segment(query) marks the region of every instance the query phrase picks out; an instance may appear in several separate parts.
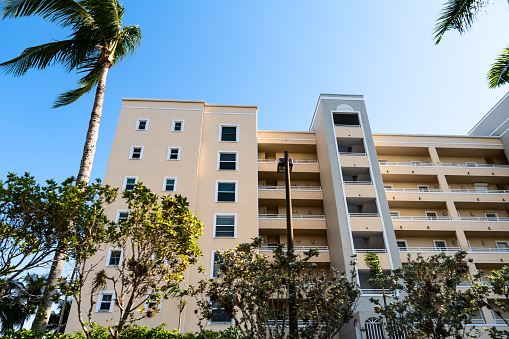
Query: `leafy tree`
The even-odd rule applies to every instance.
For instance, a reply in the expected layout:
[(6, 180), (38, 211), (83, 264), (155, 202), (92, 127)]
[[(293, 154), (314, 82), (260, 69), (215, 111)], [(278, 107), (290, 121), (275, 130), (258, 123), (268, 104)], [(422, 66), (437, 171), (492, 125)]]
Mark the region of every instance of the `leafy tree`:
[(319, 253), (315, 250), (308, 251), (303, 258), (298, 258), (293, 254), (283, 250), (283, 244), (273, 251), (272, 258), (257, 252), (262, 243), (262, 238), (254, 238), (253, 242), (240, 244), (234, 249), (221, 251), (216, 276), (208, 281), (201, 281), (195, 292), (200, 310), (199, 319), (213, 319), (219, 316), (230, 315), (239, 331), (245, 338), (288, 338), (288, 289), (290, 282), (294, 283), (299, 301), (297, 307), (298, 318), (305, 324), (299, 328), (300, 336), (306, 338), (332, 338), (338, 334), (342, 326), (353, 318), (353, 313), (359, 297), (359, 290), (354, 282), (335, 272), (328, 274), (319, 268), (317, 264), (308, 262)]
[[(491, 1), (487, 0), (447, 0), (445, 3), (435, 26), (434, 34), (435, 44), (440, 43), (445, 33), (450, 30), (457, 30), (461, 35), (470, 29), (478, 14), (482, 12)], [(498, 87), (509, 82), (509, 47), (506, 47), (496, 59), (487, 75), (487, 78), (490, 88)]]
[[(137, 185), (133, 191), (124, 191), (123, 196), (127, 202), (129, 210), (129, 218), (119, 223), (111, 223), (107, 230), (107, 242), (118, 251), (122, 252), (122, 258), (116, 266), (98, 270), (97, 260), (92, 264), (86, 261), (89, 257), (86, 250), (78, 259), (77, 278), (66, 288), (66, 292), (72, 294), (77, 307), (79, 320), (86, 336), (90, 338), (96, 325), (93, 321), (93, 309), (100, 292), (106, 289), (115, 291), (112, 301), (116, 312), (112, 314), (115, 325), (108, 328), (112, 338), (118, 338), (125, 327), (145, 317), (155, 316), (159, 311), (159, 305), (163, 299), (175, 296), (175, 290), (184, 278), (184, 272), (191, 264), (195, 264), (201, 253), (197, 241), (202, 232), (203, 224), (189, 211), (187, 199), (179, 195), (173, 197), (165, 196), (161, 198), (142, 185)], [(91, 290), (86, 289), (85, 284), (87, 282), (92, 285)]]
[[(393, 270), (389, 276), (385, 277), (380, 273), (379, 262), (373, 258), (374, 254), (370, 254), (366, 262), (371, 271), (371, 282), (384, 287), (388, 294), (393, 296), (392, 300), (381, 303), (378, 299), (371, 298), (371, 302), (375, 304), (375, 310), (380, 316), (390, 337), (412, 339), (477, 338), (480, 331), (473, 326), (468, 326), (484, 305), (483, 300), (489, 293), (488, 287), (479, 283), (480, 273), (472, 277), (469, 273), (469, 264), (471, 259), (466, 260), (466, 252), (461, 251), (453, 255), (442, 253), (425, 258), (419, 254), (415, 260), (408, 258), (408, 263), (401, 268)], [(459, 288), (459, 284), (466, 281), (475, 283), (469, 288)]]
[[(76, 71), (84, 75), (79, 81), (79, 87), (59, 95), (53, 107), (63, 106), (74, 102), (96, 87), (95, 98), (76, 184), (89, 181), (96, 147), (105, 91), (106, 80), (109, 69), (134, 52), (140, 44), (142, 35), (138, 26), (124, 26), (122, 22), (124, 8), (118, 0), (4, 0), (2, 19), (37, 15), (72, 32), (66, 39), (26, 48), (19, 56), (0, 64), (1, 68), (7, 73), (22, 77), (31, 68), (42, 69), (55, 64), (62, 64), (67, 71)], [(55, 253), (54, 264), (48, 278), (48, 291), (53, 291), (62, 272), (67, 254), (64, 249), (67, 245), (63, 243)], [(44, 330), (50, 313), (52, 295), (44, 294), (41, 316), (37, 318), (33, 325), (33, 329)]]

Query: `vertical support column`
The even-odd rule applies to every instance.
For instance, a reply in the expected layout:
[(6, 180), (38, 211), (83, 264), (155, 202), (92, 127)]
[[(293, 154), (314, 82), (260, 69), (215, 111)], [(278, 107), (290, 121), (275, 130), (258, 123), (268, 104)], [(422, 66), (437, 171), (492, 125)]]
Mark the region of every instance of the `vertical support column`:
[(455, 206), (454, 201), (448, 200), (446, 202), (446, 206), (450, 217), (451, 217), (452, 220), (459, 220), (459, 218), (457, 210)]
[(447, 181), (445, 175), (441, 174), (438, 174), (437, 177), (439, 185), (441, 188), (442, 192), (450, 192), (449, 186)]
[(435, 166), (439, 166), (440, 164), (440, 160), (437, 152), (436, 147), (429, 147), (428, 149), (430, 156), (431, 160)]
[(463, 230), (456, 230), (456, 237), (458, 242), (458, 246), (464, 251), (469, 251), (470, 249), (468, 242)]

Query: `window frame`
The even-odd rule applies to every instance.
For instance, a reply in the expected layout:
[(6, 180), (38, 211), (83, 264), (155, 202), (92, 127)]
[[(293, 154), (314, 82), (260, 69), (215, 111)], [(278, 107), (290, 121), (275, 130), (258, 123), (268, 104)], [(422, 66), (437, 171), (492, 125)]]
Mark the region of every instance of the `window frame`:
[(400, 211), (390, 211), (389, 209), (390, 214), (389, 214), (391, 218), (394, 217), (400, 217)]
[[(487, 221), (498, 221), (500, 220), (497, 212), (491, 212), (487, 211), (487, 213), (485, 210), (484, 214)], [(490, 217), (486, 214), (493, 214), (496, 216), (494, 217)]]
[[(239, 124), (219, 124), (219, 129), (218, 142), (223, 142), (230, 143), (239, 142)], [(222, 128), (224, 127), (235, 127), (236, 129), (236, 139), (237, 140), (233, 141), (222, 140)]]
[[(164, 192), (176, 192), (177, 188), (177, 177), (164, 177), (163, 181), (163, 185), (162, 190)], [(166, 190), (166, 181), (169, 179), (173, 179), (174, 181), (174, 190), (172, 191)]]
[[(104, 291), (100, 291), (98, 297), (98, 299), (96, 307), (96, 313), (111, 313), (113, 310), (113, 308), (115, 300), (115, 292), (113, 291), (106, 290)], [(104, 295), (111, 295), (112, 297), (109, 310), (101, 310), (100, 307), (103, 301), (102, 300), (102, 299)]]
[(120, 218), (120, 213), (127, 213), (129, 218), (129, 216), (130, 210), (117, 210), (116, 219), (115, 217), (115, 221), (118, 225)]
[[(144, 309), (146, 310), (150, 309), (149, 305), (149, 301), (151, 296), (157, 296), (153, 293), (147, 293), (147, 297), (145, 302), (144, 303)], [(162, 299), (162, 297), (156, 307), (158, 311), (161, 311)]]
[(410, 161), (411, 166), (415, 166), (417, 167), (422, 166), (422, 162), (420, 161)]
[[(237, 213), (214, 213), (213, 228), (213, 238), (226, 239), (233, 239), (237, 238)], [(216, 234), (217, 218), (219, 216), (233, 216), (234, 218), (234, 225), (233, 223), (234, 235), (231, 237), (221, 236), (217, 236)], [(219, 225), (221, 226), (225, 226), (225, 225)], [(231, 225), (227, 225), (226, 226), (230, 226)]]
[[(217, 170), (220, 171), (238, 171), (238, 156), (239, 152), (237, 151), (218, 151), (217, 160)], [(221, 161), (220, 159), (222, 154), (235, 154), (235, 169), (220, 169)]]
[(469, 161), (465, 162), (465, 167), (478, 167), (478, 163), (476, 162)]
[(122, 187), (122, 191), (125, 191), (126, 190), (127, 182), (128, 179), (135, 179), (135, 181), (134, 185), (137, 185), (138, 183), (138, 176), (125, 176), (124, 178), (124, 182)]
[(404, 252), (408, 252), (408, 247), (409, 249), (408, 245), (407, 240), (403, 239), (396, 239), (396, 244), (399, 252), (403, 252), (399, 250), (401, 248), (403, 248), (398, 246), (398, 242), (403, 242), (405, 244), (404, 249), (405, 247), (405, 251), (402, 251)]
[[(181, 151), (181, 147), (174, 146), (170, 146), (168, 147), (167, 160), (173, 161), (177, 161), (180, 160)], [(176, 149), (178, 150), (177, 159), (171, 159), (171, 150), (174, 150), (172, 149)]]
[[(216, 263), (215, 259), (214, 261), (216, 253), (219, 253), (219, 251), (213, 250), (212, 252), (211, 259), (211, 263), (210, 278), (212, 279), (216, 277), (215, 272), (215, 261)], [(218, 254), (219, 256), (221, 255), (219, 254)]]
[[(500, 252), (505, 253), (509, 252), (509, 241), (505, 240), (495, 240), (496, 247), (499, 251)], [(497, 246), (500, 244), (504, 244), (508, 247), (501, 247)]]
[[(447, 241), (445, 240), (433, 240), (433, 242), (435, 250), (439, 250), (443, 249), (447, 250), (448, 248)], [(441, 247), (436, 245), (437, 243), (438, 242), (443, 242), (445, 246), (446, 247)]]
[[(112, 248), (109, 248), (105, 267), (117, 267), (121, 266), (122, 261), (123, 257), (123, 249), (121, 248), (116, 248), (110, 247)], [(121, 254), (120, 255), (119, 263), (118, 265), (114, 265), (110, 264), (111, 256), (111, 255), (113, 251), (120, 251)]]
[[(137, 118), (136, 124), (135, 126), (135, 130), (138, 131), (147, 131), (149, 127), (149, 123), (150, 119), (146, 118)], [(146, 122), (145, 129), (141, 129), (139, 128), (139, 124), (141, 121), (145, 121)]]
[[(426, 220), (438, 220), (439, 216), (438, 217), (438, 212), (436, 211), (425, 211), (425, 214)], [(429, 216), (428, 217), (428, 213), (434, 213), (435, 215), (435, 217), (434, 218)]]
[[(172, 124), (171, 131), (174, 132), (183, 132), (184, 130), (185, 120), (178, 119), (174, 119), (173, 121), (172, 119)], [(176, 130), (175, 127), (176, 123), (177, 123), (180, 122), (181, 124), (181, 128), (180, 130)]]
[(419, 192), (430, 192), (429, 185), (417, 185), (417, 188)]
[[(238, 180), (216, 180), (215, 193), (215, 202), (218, 203), (237, 203), (238, 201)], [(234, 195), (235, 193), (235, 199), (232, 201), (221, 201), (217, 198), (219, 198), (219, 190), (218, 192), (219, 184), (221, 183), (234, 183), (235, 185), (235, 190)]]
[[(130, 154), (129, 155), (129, 159), (132, 160), (142, 160), (143, 156), (144, 148), (144, 146), (131, 146)], [(133, 158), (135, 148), (139, 148), (141, 149), (139, 158)]]

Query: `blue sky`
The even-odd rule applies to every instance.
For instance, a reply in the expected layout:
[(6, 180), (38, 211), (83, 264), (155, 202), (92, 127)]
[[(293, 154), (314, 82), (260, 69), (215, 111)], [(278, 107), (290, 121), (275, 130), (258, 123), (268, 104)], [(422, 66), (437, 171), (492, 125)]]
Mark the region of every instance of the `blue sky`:
[[(477, 21), (470, 32), (462, 36), (455, 32), (448, 33), (438, 47), (433, 44), (432, 31), (443, 0), (411, 1), (346, 1), (342, 0), (290, 1), (221, 1), (125, 0), (125, 24), (139, 24), (145, 37), (137, 53), (109, 72), (103, 115), (92, 177), (103, 177), (120, 110), (122, 97), (204, 100), (216, 104), (258, 105), (259, 130), (307, 130), (320, 93), (361, 94), (365, 97), (372, 130), (377, 133), (465, 134), (509, 89), (508, 85), (491, 91), (484, 78), (494, 58), (509, 44), (509, 15), (507, 1), (495, 1)], [(39, 180), (54, 178), (58, 180), (77, 174), (93, 99), (92, 93), (69, 106), (57, 109), (50, 108), (57, 94), (76, 87), (77, 74), (66, 74), (59, 65), (42, 71), (34, 70), (19, 78), (0, 74), (1, 113), (7, 123), (0, 136), (4, 157), (0, 164), (0, 179), (10, 172), (31, 172)], [(35, 17), (0, 21), (0, 35), (3, 42), (0, 54), (1, 62), (15, 57), (26, 47), (66, 37), (68, 32)]]

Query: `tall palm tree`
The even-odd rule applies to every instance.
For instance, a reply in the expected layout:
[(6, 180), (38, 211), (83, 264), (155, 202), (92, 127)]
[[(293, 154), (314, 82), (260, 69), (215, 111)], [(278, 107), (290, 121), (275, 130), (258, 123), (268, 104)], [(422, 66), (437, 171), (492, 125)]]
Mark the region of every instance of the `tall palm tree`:
[[(116, 0), (5, 0), (1, 19), (37, 15), (72, 32), (66, 39), (27, 48), (18, 57), (0, 64), (4, 71), (15, 76), (23, 76), (30, 68), (41, 69), (56, 64), (62, 64), (67, 71), (76, 71), (85, 75), (79, 80), (79, 88), (60, 94), (57, 98), (53, 107), (65, 106), (78, 100), (82, 96), (96, 87), (96, 92), (78, 176), (77, 183), (89, 181), (95, 152), (105, 91), (106, 78), (110, 68), (135, 51), (140, 44), (142, 35), (138, 26), (124, 26), (121, 21), (125, 8)], [(42, 306), (46, 312), (39, 312), (31, 328), (44, 331), (51, 311), (51, 298), (55, 285), (63, 270), (66, 256), (65, 245), (56, 250), (53, 264), (49, 275)]]
[[(434, 30), (434, 39), (436, 44), (440, 43), (445, 33), (450, 30), (457, 30), (461, 35), (470, 29), (477, 16), (492, 1), (488, 0), (447, 0), (442, 9)], [(509, 82), (509, 47), (506, 47), (496, 59), (487, 75), (487, 78), (490, 88), (498, 87)]]

